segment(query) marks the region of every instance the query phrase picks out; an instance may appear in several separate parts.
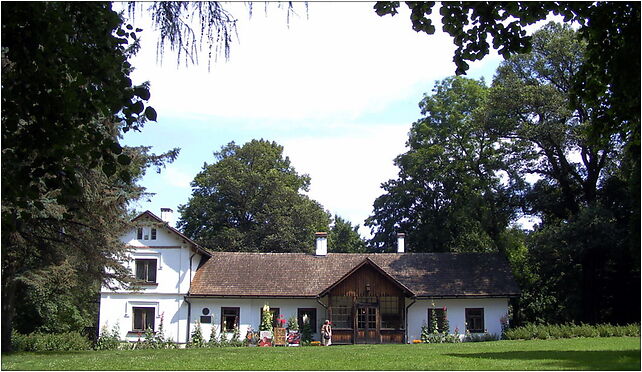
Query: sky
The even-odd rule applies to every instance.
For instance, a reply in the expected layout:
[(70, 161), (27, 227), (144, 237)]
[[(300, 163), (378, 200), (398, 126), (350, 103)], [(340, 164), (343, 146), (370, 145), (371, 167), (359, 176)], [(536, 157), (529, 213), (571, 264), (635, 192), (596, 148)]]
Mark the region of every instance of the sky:
[[(203, 166), (214, 162), (213, 153), (232, 141), (240, 145), (252, 139), (265, 139), (280, 143), (298, 173), (311, 175), (311, 187), (307, 195), (321, 204), (326, 210), (360, 226), (359, 232), (365, 237), (371, 236), (370, 229), (364, 226), (364, 221), (371, 213), (374, 200), (383, 193), (380, 184), (396, 177), (399, 169), (393, 163), (394, 158), (406, 151), (405, 142), (412, 123), (421, 117), (418, 104), (425, 93), (430, 93), (435, 82), (454, 74), (452, 39), (438, 28), (435, 36), (412, 31), (408, 10), (402, 6), (396, 16), (378, 17), (373, 9), (373, 3), (322, 3), (310, 2), (307, 11), (302, 3), (295, 3), (296, 15), (291, 15), (288, 24), (285, 11), (272, 2), (266, 10), (255, 4), (251, 18), (245, 4), (237, 3), (227, 5), (237, 20), (238, 37), (234, 38), (229, 59), (220, 58), (212, 63), (208, 72), (206, 51), (200, 56), (198, 65), (177, 66), (176, 55), (166, 51), (161, 64), (157, 60), (156, 45), (158, 35), (140, 14), (135, 19), (134, 26), (143, 28), (141, 51), (131, 60), (135, 70), (131, 77), (134, 83), (151, 82), (151, 104), (158, 112), (158, 122), (148, 122), (142, 131), (124, 134), (123, 144), (152, 146), (152, 152), (161, 153), (176, 147), (181, 148), (179, 158), (158, 174), (151, 168), (141, 182), (153, 196), (131, 206), (139, 211), (149, 210), (159, 216), (161, 206), (174, 209), (174, 224), (178, 218), (178, 206), (187, 203), (191, 194), (190, 183)], [(493, 54), (471, 65), (467, 76), (490, 81), (502, 57)]]

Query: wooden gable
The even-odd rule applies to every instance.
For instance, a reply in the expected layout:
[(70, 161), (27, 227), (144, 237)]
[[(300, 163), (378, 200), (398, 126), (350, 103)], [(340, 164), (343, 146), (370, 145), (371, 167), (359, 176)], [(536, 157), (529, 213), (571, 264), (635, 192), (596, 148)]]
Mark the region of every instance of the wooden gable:
[(332, 296), (367, 297), (393, 296), (402, 297), (405, 295), (412, 296), (412, 292), (410, 291), (380, 268), (369, 259), (365, 260), (331, 286), (321, 293), (321, 295), (328, 294)]

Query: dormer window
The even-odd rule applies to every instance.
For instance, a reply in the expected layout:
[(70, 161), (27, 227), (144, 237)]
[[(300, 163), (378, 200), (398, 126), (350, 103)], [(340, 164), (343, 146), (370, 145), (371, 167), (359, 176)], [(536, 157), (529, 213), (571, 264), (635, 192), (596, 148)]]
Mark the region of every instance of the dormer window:
[(154, 228), (152, 228), (151, 231), (151, 240), (156, 240), (157, 236), (157, 230)]
[(142, 240), (143, 238), (143, 228), (141, 227), (140, 226), (137, 230), (137, 238), (138, 240)]
[(157, 259), (135, 259), (136, 278), (137, 280), (146, 283), (155, 283), (156, 281)]

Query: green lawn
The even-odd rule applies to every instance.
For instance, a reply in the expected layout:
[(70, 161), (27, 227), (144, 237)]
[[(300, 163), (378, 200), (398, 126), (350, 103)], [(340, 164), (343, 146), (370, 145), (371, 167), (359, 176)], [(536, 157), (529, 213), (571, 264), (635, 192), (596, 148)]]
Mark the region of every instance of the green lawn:
[(621, 337), (617, 338), (597, 338), (492, 342), (430, 345), (426, 344), (410, 345), (360, 345), (323, 347), (277, 348), (233, 348), (158, 350), (16, 353), (2, 355), (2, 370), (9, 370), (497, 370), (558, 370), (562, 369), (581, 370), (640, 370), (640, 338)]

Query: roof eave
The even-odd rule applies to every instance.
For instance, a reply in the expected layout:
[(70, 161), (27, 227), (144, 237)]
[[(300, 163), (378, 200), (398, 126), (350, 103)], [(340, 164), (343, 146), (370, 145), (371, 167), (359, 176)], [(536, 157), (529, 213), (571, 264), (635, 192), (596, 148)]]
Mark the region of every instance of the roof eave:
[(133, 218), (132, 222), (137, 220), (145, 215), (147, 215), (153, 219), (157, 220), (157, 222), (162, 223), (171, 231), (179, 236), (190, 244), (195, 251), (208, 257), (211, 257), (211, 253), (206, 250), (199, 245), (191, 239), (186, 236), (178, 230), (171, 226), (165, 221), (164, 221), (149, 210), (146, 211)]

